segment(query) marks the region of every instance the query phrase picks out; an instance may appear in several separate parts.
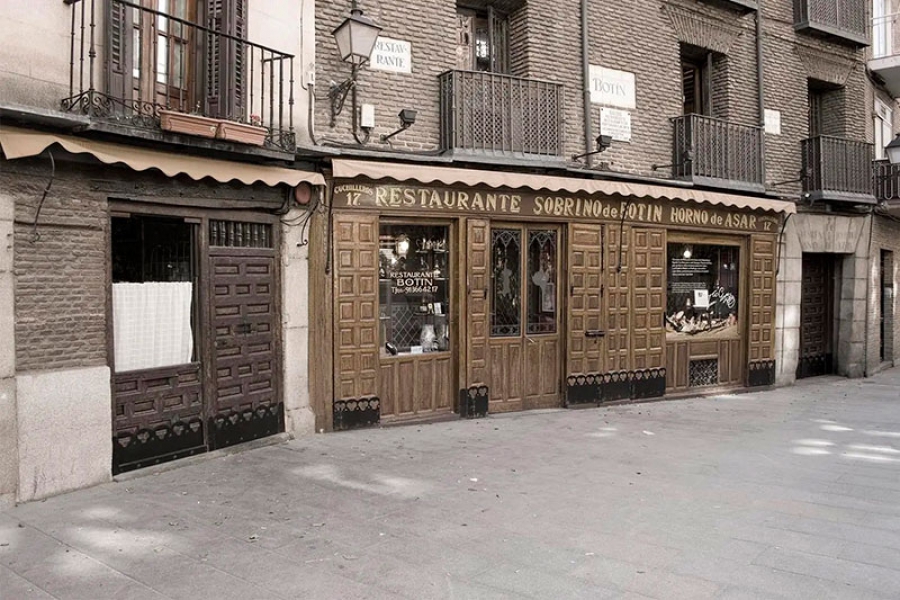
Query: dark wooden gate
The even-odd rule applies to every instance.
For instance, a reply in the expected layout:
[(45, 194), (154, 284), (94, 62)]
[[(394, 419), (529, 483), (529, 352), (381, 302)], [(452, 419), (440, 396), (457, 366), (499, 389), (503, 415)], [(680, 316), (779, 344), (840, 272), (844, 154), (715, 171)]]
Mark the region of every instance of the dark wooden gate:
[(834, 255), (804, 253), (802, 260), (800, 350), (797, 378), (803, 378), (833, 373), (833, 312), (834, 282)]
[(280, 371), (277, 356), (278, 301), (276, 275), (276, 257), (271, 225), (263, 223), (242, 223), (211, 221), (210, 227), (209, 274), (211, 335), (212, 341), (211, 361), (212, 387), (208, 412), (209, 442), (211, 450), (267, 436), (284, 430), (283, 405), (280, 401)]

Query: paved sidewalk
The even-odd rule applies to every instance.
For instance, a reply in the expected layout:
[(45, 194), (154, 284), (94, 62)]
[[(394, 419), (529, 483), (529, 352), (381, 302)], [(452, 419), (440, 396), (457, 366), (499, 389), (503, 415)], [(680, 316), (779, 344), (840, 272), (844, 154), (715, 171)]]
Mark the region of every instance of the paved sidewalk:
[(864, 381), (822, 378), (775, 391), (593, 409), (541, 411), (464, 421), (320, 435), (190, 465), (21, 506), (0, 515), (0, 598), (121, 599), (471, 598), (844, 599), (900, 599), (900, 368)]

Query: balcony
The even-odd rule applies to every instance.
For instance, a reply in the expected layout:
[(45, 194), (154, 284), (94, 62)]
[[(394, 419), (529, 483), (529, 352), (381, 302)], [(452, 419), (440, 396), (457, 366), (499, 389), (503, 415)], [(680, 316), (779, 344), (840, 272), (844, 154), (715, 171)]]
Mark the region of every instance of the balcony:
[(882, 78), (885, 86), (894, 98), (900, 96), (900, 53), (894, 51), (893, 34), (893, 15), (876, 16), (872, 20), (872, 36), (871, 57), (868, 62), (868, 69)]
[(878, 160), (873, 163), (875, 188), (875, 196), (879, 202), (889, 202), (895, 205), (900, 201), (900, 165), (892, 165), (888, 160)]
[(864, 0), (794, 0), (794, 30), (823, 35), (858, 46), (865, 46), (869, 44), (867, 33), (866, 4)]
[(875, 202), (873, 186), (873, 145), (831, 136), (817, 136), (801, 141), (803, 184), (803, 191), (807, 194), (810, 201), (826, 201), (849, 202), (856, 204), (871, 204)]
[[(93, 127), (153, 139), (164, 139), (161, 129), (189, 135), (218, 139), (239, 144), (255, 144), (283, 153), (297, 150), (293, 122), (293, 56), (243, 39), (246, 22), (236, 17), (231, 22), (226, 15), (211, 15), (209, 22), (218, 24), (214, 30), (181, 17), (144, 7), (136, 0), (65, 0), (71, 7), (70, 61), (68, 94), (61, 102), (62, 110), (87, 115)], [(194, 3), (174, 3), (184, 8)], [(235, 35), (218, 31), (226, 28)]]
[(761, 193), (765, 191), (765, 171), (763, 162), (763, 133), (759, 127), (734, 124), (724, 120), (695, 114), (672, 118), (674, 129), (673, 164), (673, 177), (700, 185)]
[(513, 158), (562, 160), (564, 151), (563, 136), (563, 86), (555, 83), (514, 77), (489, 72), (449, 71), (439, 75), (440, 88), (441, 145), (443, 150), (459, 154)]
[(713, 5), (738, 11), (744, 13), (758, 10), (758, 4), (757, 0), (701, 0), (707, 3)]

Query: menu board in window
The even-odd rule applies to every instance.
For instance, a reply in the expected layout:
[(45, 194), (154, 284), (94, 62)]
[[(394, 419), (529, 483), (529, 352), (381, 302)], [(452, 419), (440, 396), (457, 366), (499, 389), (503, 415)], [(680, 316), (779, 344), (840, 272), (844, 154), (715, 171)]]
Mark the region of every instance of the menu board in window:
[(714, 338), (734, 337), (738, 335), (739, 261), (739, 248), (735, 246), (681, 243), (669, 243), (667, 256), (668, 264), (666, 325), (667, 339)]
[(450, 308), (450, 262), (449, 227), (399, 224), (381, 224), (379, 234), (379, 309), (382, 355), (419, 354), (450, 350), (449, 314)]

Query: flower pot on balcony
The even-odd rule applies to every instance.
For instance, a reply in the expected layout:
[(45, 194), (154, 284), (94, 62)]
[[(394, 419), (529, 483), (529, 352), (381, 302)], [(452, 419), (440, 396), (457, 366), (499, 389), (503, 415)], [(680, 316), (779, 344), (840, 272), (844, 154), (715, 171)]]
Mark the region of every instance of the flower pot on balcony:
[(261, 146), (265, 141), (268, 131), (265, 127), (230, 121), (220, 121), (218, 127), (216, 138), (246, 144)]
[(220, 121), (219, 120), (199, 115), (190, 114), (167, 110), (160, 110), (160, 126), (162, 130), (185, 134), (210, 138), (215, 138)]

